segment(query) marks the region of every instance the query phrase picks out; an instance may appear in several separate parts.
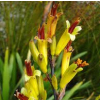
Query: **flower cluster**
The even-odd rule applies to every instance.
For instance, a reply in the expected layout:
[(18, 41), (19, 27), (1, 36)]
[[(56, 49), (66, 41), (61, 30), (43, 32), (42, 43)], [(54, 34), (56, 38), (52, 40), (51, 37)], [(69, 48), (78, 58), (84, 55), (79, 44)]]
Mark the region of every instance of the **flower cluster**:
[[(51, 55), (52, 59), (51, 61), (53, 61), (54, 56), (56, 59), (63, 50), (63, 54), (61, 68), (61, 76), (60, 82), (59, 84), (60, 88), (59, 95), (61, 91), (61, 90), (65, 88), (68, 83), (72, 80), (77, 73), (83, 70), (83, 67), (88, 65), (89, 64), (85, 62), (87, 61), (81, 62), (83, 61), (79, 59), (75, 62), (70, 65), (69, 64), (71, 55), (74, 49), (73, 48), (71, 45), (73, 41), (74, 41), (76, 36), (82, 28), (79, 26), (78, 25), (80, 21), (80, 19), (77, 19), (74, 23), (70, 24), (70, 23), (67, 19), (66, 24), (67, 26), (64, 32), (57, 43), (56, 42), (56, 33), (55, 35), (56, 30), (57, 22), (59, 18), (62, 14), (61, 12), (59, 13), (57, 13), (58, 4), (53, 3), (51, 10), (48, 15), (47, 22), (48, 23), (43, 23), (41, 27), (39, 27), (37, 36), (36, 36), (33, 38), (38, 41), (35, 43), (32, 39), (29, 43), (29, 46), (34, 62), (36, 62), (40, 68), (40, 70), (42, 71), (36, 70), (35, 70), (34, 66), (31, 66), (31, 62), (26, 60), (25, 63), (26, 67), (25, 76), (25, 86), (21, 89), (21, 93), (20, 94), (17, 90), (16, 93), (16, 97), (21, 100), (46, 100), (47, 94), (44, 88), (43, 79), (41, 73), (41, 71), (46, 75), (48, 74), (48, 70), (47, 66), (51, 63), (49, 60), (49, 54)], [(52, 78), (47, 78), (50, 82), (55, 90), (57, 91), (58, 87), (58, 84), (57, 79), (55, 75), (52, 75)], [(55, 67), (54, 64), (53, 67)], [(51, 68), (52, 70), (52, 67)]]
[(43, 79), (41, 75), (41, 71), (37, 70), (34, 69), (34, 66), (31, 66), (31, 62), (26, 60), (25, 61), (25, 67), (26, 65), (25, 74), (25, 85), (23, 88), (22, 86), (21, 93), (17, 91), (16, 92), (15, 96), (19, 99), (22, 100), (39, 100), (39, 98), (42, 100), (46, 100), (47, 94), (45, 89), (44, 88)]

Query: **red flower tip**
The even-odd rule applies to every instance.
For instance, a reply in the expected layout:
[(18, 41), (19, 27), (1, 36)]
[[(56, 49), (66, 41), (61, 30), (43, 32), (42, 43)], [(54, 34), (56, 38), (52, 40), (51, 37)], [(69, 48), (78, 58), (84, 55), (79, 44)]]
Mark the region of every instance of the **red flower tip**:
[(16, 94), (13, 95), (16, 96), (18, 99), (23, 100), (28, 100), (28, 97), (27, 97), (22, 94), (17, 91), (19, 90), (16, 90)]
[(69, 29), (69, 30), (70, 35), (78, 24), (79, 24), (80, 20), (79, 18), (78, 20), (77, 20), (71, 25)]
[(57, 5), (54, 1), (52, 7), (51, 11), (51, 15), (54, 16), (56, 15), (58, 6), (58, 2)]
[(45, 38), (44, 31), (44, 25), (41, 26), (43, 27), (39, 27), (38, 32), (38, 36), (40, 39), (44, 39)]
[(27, 62), (29, 61), (25, 60), (26, 71), (28, 76), (33, 76), (33, 73), (31, 67), (31, 61)]

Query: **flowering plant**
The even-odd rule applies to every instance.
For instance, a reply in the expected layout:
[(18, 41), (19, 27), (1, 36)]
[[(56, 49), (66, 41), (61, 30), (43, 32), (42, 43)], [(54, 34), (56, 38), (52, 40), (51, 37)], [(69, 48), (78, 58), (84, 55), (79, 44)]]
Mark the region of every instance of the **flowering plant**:
[[(21, 93), (17, 91), (16, 92), (15, 96), (19, 99), (22, 100), (46, 100), (47, 98), (47, 93), (45, 88), (44, 87), (44, 82), (42, 82), (48, 80), (50, 83), (54, 92), (54, 99), (56, 100), (60, 100), (62, 99), (64, 95), (63, 91), (65, 91), (65, 89), (68, 83), (74, 78), (77, 73), (83, 70), (83, 67), (88, 65), (89, 64), (85, 62), (87, 61), (83, 61), (79, 59), (71, 64), (70, 66), (69, 64), (71, 55), (74, 50), (72, 46), (71, 45), (79, 31), (82, 29), (81, 26), (76, 26), (79, 24), (80, 20), (81, 19), (77, 19), (74, 23), (70, 24), (70, 23), (67, 19), (66, 24), (67, 26), (64, 32), (57, 43), (56, 40), (56, 33), (55, 35), (56, 30), (57, 22), (62, 14), (62, 12), (58, 13), (57, 12), (58, 4), (56, 4), (53, 2), (52, 8), (48, 14), (47, 23), (43, 22), (42, 26), (40, 28), (39, 26), (37, 37), (36, 35), (34, 39), (38, 41), (35, 43), (32, 39), (29, 43), (29, 48), (32, 56), (35, 63), (37, 63), (40, 68), (40, 70), (36, 70), (33, 64), (32, 66), (30, 60), (25, 60), (25, 67), (26, 65), (25, 74), (25, 84), (23, 88), (22, 86)], [(63, 50), (63, 54), (61, 68), (61, 78), (59, 83), (57, 80), (57, 78), (55, 74), (54, 73), (56, 59), (60, 54)], [(48, 70), (48, 65), (50, 65), (51, 71), (50, 73)], [(45, 74), (45, 76), (44, 80), (43, 79), (43, 74)], [(50, 74), (51, 72), (51, 76)]]

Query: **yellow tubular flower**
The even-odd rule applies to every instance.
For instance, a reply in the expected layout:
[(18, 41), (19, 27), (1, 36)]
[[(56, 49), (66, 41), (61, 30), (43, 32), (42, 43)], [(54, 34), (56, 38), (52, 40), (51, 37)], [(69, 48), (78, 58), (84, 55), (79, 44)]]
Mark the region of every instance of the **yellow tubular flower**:
[(83, 67), (89, 65), (86, 61), (82, 62), (82, 60), (78, 59), (77, 61), (69, 66), (63, 75), (60, 81), (60, 88), (63, 89), (74, 77), (77, 73), (83, 70), (82, 66)]
[(46, 38), (52, 38), (55, 34), (55, 33), (57, 22), (59, 18), (62, 14), (63, 13), (57, 13), (58, 4), (55, 4), (54, 1), (50, 12), (48, 15), (47, 24), (47, 31), (48, 37)]
[(30, 78), (29, 81), (28, 81), (31, 87), (32, 88), (33, 88), (37, 96), (38, 95), (39, 95), (38, 87), (37, 82), (36, 76), (34, 76)]
[(46, 100), (47, 94), (45, 90), (44, 89), (43, 79), (41, 75), (40, 77), (37, 78), (38, 82), (39, 94), (41, 100)]
[(74, 77), (78, 72), (83, 70), (83, 68), (76, 68), (78, 67), (76, 63), (75, 65), (74, 63), (70, 65), (65, 72), (62, 77), (60, 81), (60, 88), (63, 89)]
[(70, 35), (68, 33), (68, 29), (66, 29), (64, 33), (62, 35), (57, 45), (56, 51), (56, 55), (59, 55), (60, 53), (65, 47), (69, 41), (70, 39)]
[(57, 13), (57, 15), (55, 16), (49, 15), (51, 14), (48, 15), (47, 24), (47, 30), (48, 38), (52, 38), (55, 34), (56, 26), (57, 26), (57, 22), (59, 18), (62, 14), (63, 13)]
[(72, 47), (70, 47), (68, 51), (65, 47), (62, 60), (61, 72), (61, 76), (63, 76), (63, 75), (69, 66), (70, 59), (72, 52)]
[(59, 55), (60, 53), (65, 47), (70, 40), (73, 41), (75, 40), (75, 34), (76, 36), (81, 29), (82, 29), (81, 26), (77, 26), (77, 25), (80, 21), (81, 20), (76, 20), (70, 27), (70, 23), (67, 19), (66, 24), (67, 24), (67, 28), (63, 34), (62, 35), (59, 41), (58, 42), (56, 50), (56, 55)]
[(52, 41), (52, 43), (50, 43), (50, 49), (52, 57), (54, 54), (55, 56), (56, 46), (56, 36), (53, 36)]
[[(30, 98), (28, 97), (33, 97), (37, 100), (38, 100), (38, 96), (35, 91), (31, 86), (29, 82), (26, 82), (25, 84), (25, 88), (27, 91), (27, 97)], [(25, 93), (25, 91), (23, 92)], [(34, 85), (35, 85), (35, 84), (34, 83)], [(24, 95), (25, 95), (26, 94), (24, 94)]]
[(37, 58), (39, 54), (38, 50), (37, 49), (33, 40), (32, 39), (29, 43), (29, 47), (32, 55), (35, 62), (37, 62)]
[(43, 55), (47, 66), (47, 61), (48, 63), (47, 58), (48, 60), (47, 55), (47, 41), (43, 39), (38, 39), (38, 47), (39, 53)]
[(38, 64), (43, 73), (47, 73), (47, 65), (45, 61), (44, 56), (41, 54), (39, 54), (38, 59)]
[(37, 77), (40, 77), (41, 76), (41, 72), (39, 70), (35, 70), (33, 66), (31, 66), (31, 61), (29, 61), (25, 60), (25, 64), (26, 68), (25, 73), (25, 86), (21, 89), (21, 93), (20, 94), (17, 90), (15, 95), (18, 99), (23, 100), (39, 100), (39, 90), (37, 81)]

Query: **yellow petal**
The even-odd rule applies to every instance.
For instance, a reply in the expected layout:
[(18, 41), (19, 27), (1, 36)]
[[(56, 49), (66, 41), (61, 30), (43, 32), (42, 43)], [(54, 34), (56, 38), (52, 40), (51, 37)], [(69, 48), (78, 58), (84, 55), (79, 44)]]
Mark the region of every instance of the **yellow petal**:
[(37, 98), (37, 95), (35, 91), (31, 86), (29, 82), (26, 82), (25, 85), (25, 87), (28, 93), (28, 97), (33, 96), (35, 98)]
[(71, 28), (70, 27), (70, 23), (67, 19), (66, 21), (67, 29)]
[(30, 84), (31, 88), (33, 88), (37, 96), (38, 95), (39, 95), (38, 87), (37, 82), (37, 80), (35, 76), (33, 76), (29, 79), (28, 83)]
[(59, 55), (60, 53), (65, 47), (69, 41), (70, 39), (70, 37), (68, 33), (68, 29), (66, 29), (64, 33), (62, 35), (59, 41), (58, 42), (56, 50), (56, 55)]
[(77, 35), (79, 31), (83, 30), (82, 29), (82, 27), (80, 26), (76, 26), (73, 32), (72, 33), (73, 35)]
[(82, 67), (80, 70), (80, 68), (76, 69), (77, 68), (77, 64), (74, 64), (74, 63), (70, 65), (63, 75), (60, 81), (60, 88), (62, 88), (63, 89), (74, 77), (79, 71), (82, 71)]
[(75, 39), (75, 35), (69, 33), (69, 34), (71, 41), (74, 41)]
[(47, 73), (47, 65), (45, 61), (44, 56), (41, 54), (39, 54), (38, 59), (38, 64), (43, 73)]
[(61, 71), (61, 75), (63, 75), (67, 69), (69, 65), (71, 54), (73, 52), (70, 52), (65, 49), (64, 50), (62, 61)]
[(47, 96), (47, 94), (46, 90), (44, 90), (43, 94), (43, 98), (42, 96), (43, 100), (46, 100)]
[(34, 76), (40, 76), (41, 75), (41, 71), (39, 70), (35, 70), (34, 72)]
[(47, 66), (47, 61), (48, 63), (47, 59), (48, 61), (47, 54), (47, 41), (42, 39), (38, 39), (38, 47), (39, 53), (43, 55)]
[(39, 93), (41, 100), (43, 98), (44, 92), (44, 87), (43, 80), (42, 76), (38, 77), (37, 76), (38, 83)]

